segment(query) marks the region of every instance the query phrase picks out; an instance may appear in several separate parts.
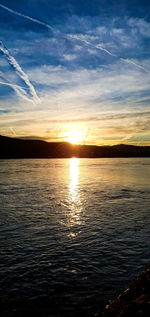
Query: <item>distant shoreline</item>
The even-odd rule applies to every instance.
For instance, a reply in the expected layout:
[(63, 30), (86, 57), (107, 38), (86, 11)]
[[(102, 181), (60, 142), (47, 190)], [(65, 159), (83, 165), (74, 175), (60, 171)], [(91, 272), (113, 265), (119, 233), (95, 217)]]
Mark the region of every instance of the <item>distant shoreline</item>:
[(8, 137), (4, 136), (0, 136), (0, 159), (25, 159), (30, 158), (28, 159), (34, 158), (38, 159), (47, 158), (70, 158), (74, 157), (79, 158), (139, 158), (150, 157), (150, 146), (142, 146), (128, 145), (122, 144), (110, 146), (81, 145), (77, 145), (65, 142), (48, 142), (40, 140), (26, 140)]

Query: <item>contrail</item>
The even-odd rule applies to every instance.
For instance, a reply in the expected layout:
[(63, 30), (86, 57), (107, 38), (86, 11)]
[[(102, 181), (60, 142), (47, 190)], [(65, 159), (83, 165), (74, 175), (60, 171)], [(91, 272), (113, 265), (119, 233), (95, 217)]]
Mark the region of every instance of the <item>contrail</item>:
[(8, 83), (7, 83), (0, 81), (0, 84), (9, 86), (14, 89), (14, 90), (18, 96), (26, 100), (26, 101), (30, 101), (31, 102), (32, 100), (28, 98), (28, 96), (24, 90), (24, 89), (21, 88), (23, 87), (14, 84)]
[(5, 6), (1, 4), (0, 3), (0, 7), (8, 11), (9, 11), (9, 12), (22, 17), (36, 23), (48, 28), (49, 29), (53, 31), (55, 31), (55, 29), (53, 27), (46, 23), (39, 20), (23, 14), (14, 10), (11, 9), (6, 6)]
[(112, 56), (117, 56), (113, 54), (109, 51), (101, 46), (101, 44), (99, 44), (95, 46), (96, 48), (101, 50)]
[(0, 73), (0, 78), (4, 81), (0, 81), (0, 84), (10, 86), (13, 90), (14, 88), (14, 90), (18, 96), (26, 100), (27, 101), (34, 102), (30, 99), (29, 99), (27, 94), (25, 90), (29, 90), (29, 88), (18, 86), (20, 85), (13, 84), (8, 81), (7, 79), (7, 82), (5, 78), (2, 73), (1, 71)]
[[(1, 4), (0, 3), (0, 7), (16, 15), (20, 16), (33, 22), (41, 25), (49, 29), (55, 33), (57, 33), (61, 34), (61, 31), (58, 30), (54, 28), (50, 25), (37, 19), (31, 17), (23, 14), (17, 11), (13, 10), (8, 7)], [(77, 35), (63, 35), (65, 38), (74, 39), (80, 40), (81, 42), (85, 43), (90, 46), (98, 49), (105, 52), (106, 53), (112, 56), (118, 56), (114, 54), (113, 54), (108, 50), (106, 49), (100, 44), (95, 45)], [(137, 67), (144, 70), (144, 71), (149, 72), (147, 69), (131, 60), (122, 58), (119, 59), (125, 62), (132, 64)]]
[(102, 48), (104, 47), (100, 44), (95, 45), (91, 43), (85, 39), (84, 39), (81, 37), (77, 35), (67, 35), (69, 36), (65, 36), (70, 39), (75, 39), (87, 44), (88, 45), (94, 48), (104, 51), (108, 54), (112, 56), (116, 56), (115, 55), (111, 53), (111, 52), (104, 48)]
[(148, 70), (144, 67), (140, 65), (129, 59), (120, 58), (120, 60), (121, 60), (129, 64), (132, 64), (137, 67), (147, 72), (150, 72), (149, 70)]
[(30, 98), (28, 96), (24, 90), (20, 87), (16, 87), (14, 84), (12, 87), (18, 96), (24, 99), (29, 102), (33, 102), (34, 104), (34, 101)]
[[(9, 86), (13, 88), (14, 87), (21, 89), (19, 88), (23, 89), (28, 90), (30, 89), (23, 86), (21, 86), (14, 84), (13, 84), (9, 82), (0, 81), (0, 84)], [(4, 79), (5, 78), (0, 75), (0, 78)]]
[[(17, 62), (14, 57), (11, 56), (7, 49), (3, 44), (4, 43), (0, 42), (0, 52), (7, 58), (8, 62), (13, 69), (14, 69), (18, 76), (22, 79), (29, 89), (31, 95), (36, 102), (40, 102), (40, 99), (39, 99), (33, 86), (30, 82), (28, 78), (27, 73), (26, 75), (20, 66)], [(18, 88), (21, 89), (23, 88)]]
[[(6, 6), (0, 4), (0, 7), (8, 11), (9, 11), (9, 12), (22, 17), (32, 21), (45, 27), (56, 33), (56, 32), (58, 33), (62, 33), (48, 24), (39, 20), (26, 15), (24, 15), (21, 13), (11, 9)], [(80, 41), (85, 43), (91, 46), (103, 51), (112, 56), (116, 56), (115, 55), (111, 53), (111, 52), (104, 48), (103, 48), (101, 44), (95, 45), (92, 44), (88, 41), (82, 38), (75, 35), (71, 36), (72, 35), (67, 36), (67, 35), (64, 37), (72, 39), (74, 38), (75, 39), (81, 40)]]

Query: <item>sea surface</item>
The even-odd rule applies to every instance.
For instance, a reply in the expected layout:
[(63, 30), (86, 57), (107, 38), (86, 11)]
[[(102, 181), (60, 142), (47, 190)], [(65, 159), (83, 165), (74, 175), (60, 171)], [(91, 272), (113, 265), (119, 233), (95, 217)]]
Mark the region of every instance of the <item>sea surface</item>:
[(128, 286), (129, 281), (142, 271), (150, 261), (150, 158), (81, 159), (73, 158), (71, 159), (24, 159), (0, 160), (0, 250), (1, 254), (0, 265), (0, 281), (1, 317), (21, 317), (34, 315), (40, 317), (65, 317), (94, 316), (98, 309), (102, 307), (118, 292)]

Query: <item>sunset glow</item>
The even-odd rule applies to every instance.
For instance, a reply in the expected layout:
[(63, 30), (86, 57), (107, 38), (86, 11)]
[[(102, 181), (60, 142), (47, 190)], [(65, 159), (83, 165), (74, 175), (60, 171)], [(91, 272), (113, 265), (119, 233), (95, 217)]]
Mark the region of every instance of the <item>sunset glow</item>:
[(50, 142), (60, 142), (65, 141), (75, 144), (108, 145), (124, 144), (133, 145), (150, 145), (150, 117), (148, 108), (150, 97), (149, 83), (150, 71), (150, 21), (147, 15), (150, 9), (148, 1), (134, 1), (124, 0), (116, 4), (116, 0), (106, 1), (102, 0), (96, 1), (62, 0), (52, 1), (47, 0), (21, 1), (0, 0), (0, 7), (0, 107), (0, 135), (19, 138), (44, 140)]
[(84, 142), (85, 141), (85, 137), (83, 132), (79, 130), (69, 130), (66, 134), (66, 136), (65, 141), (69, 142), (73, 144), (80, 144)]

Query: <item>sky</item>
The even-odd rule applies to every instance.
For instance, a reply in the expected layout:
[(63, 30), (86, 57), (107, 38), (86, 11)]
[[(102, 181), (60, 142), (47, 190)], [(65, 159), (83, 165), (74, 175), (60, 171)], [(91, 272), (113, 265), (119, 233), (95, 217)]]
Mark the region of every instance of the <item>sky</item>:
[(41, 139), (49, 141), (65, 141), (73, 138), (73, 134), (78, 135), (78, 142), (85, 144), (110, 145), (119, 144), (150, 145), (150, 1), (144, 0), (44, 0), (0, 0), (0, 135), (30, 139)]

